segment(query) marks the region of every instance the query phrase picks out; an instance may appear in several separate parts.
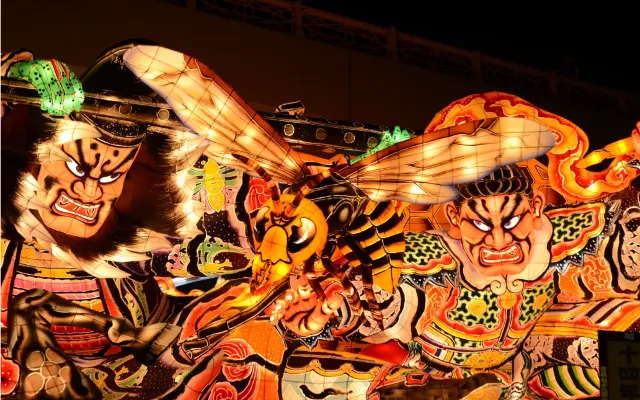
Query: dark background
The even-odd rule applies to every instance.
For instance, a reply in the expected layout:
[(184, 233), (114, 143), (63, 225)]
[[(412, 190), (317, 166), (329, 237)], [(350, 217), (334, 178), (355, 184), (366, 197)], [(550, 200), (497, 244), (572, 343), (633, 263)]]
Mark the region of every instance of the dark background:
[[(404, 32), (468, 50), (476, 50), (488, 55), (546, 71), (553, 71), (588, 82), (634, 94), (640, 94), (637, 54), (640, 44), (640, 16), (627, 22), (624, 18), (626, 9), (629, 17), (634, 17), (633, 9), (621, 7), (613, 2), (598, 2), (593, 9), (586, 3), (582, 3), (506, 2), (500, 1), (472, 3), (455, 1), (435, 3), (420, 1), (313, 0), (302, 0), (303, 5), (384, 27), (396, 26), (398, 32)], [(433, 11), (429, 12), (429, 6), (433, 7)]]
[[(94, 4), (81, 0), (63, 0), (54, 8), (49, 0), (5, 0), (2, 4), (2, 49), (6, 51), (27, 47), (40, 58), (59, 58), (79, 71), (87, 68), (100, 53), (113, 44), (129, 38), (146, 38), (197, 57), (212, 68), (259, 110), (273, 110), (277, 104), (301, 99), (306, 104), (308, 115), (388, 125), (400, 125), (420, 131), (446, 105), (469, 94), (497, 90), (515, 94), (543, 109), (567, 118), (585, 131), (590, 139), (589, 152), (627, 136), (640, 117), (636, 100), (628, 99), (621, 108), (613, 96), (598, 97), (591, 91), (572, 86), (558, 99), (519, 88), (518, 82), (482, 81), (421, 67), (417, 64), (331, 43), (331, 36), (340, 29), (334, 25), (327, 41), (308, 35), (296, 36), (287, 21), (284, 28), (262, 23), (260, 10), (270, 10), (269, 2), (252, 0), (113, 0)], [(395, 26), (398, 31), (527, 66), (560, 74), (637, 96), (640, 92), (635, 56), (638, 48), (638, 17), (629, 3), (590, 3), (496, 2), (333, 0), (301, 0), (303, 5), (386, 28)]]

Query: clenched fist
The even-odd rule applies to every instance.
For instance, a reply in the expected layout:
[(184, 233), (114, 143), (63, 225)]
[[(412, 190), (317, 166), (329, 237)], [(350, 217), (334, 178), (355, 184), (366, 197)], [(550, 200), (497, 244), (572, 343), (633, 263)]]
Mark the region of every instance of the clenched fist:
[(31, 60), (17, 62), (10, 67), (7, 76), (13, 78), (24, 80), (33, 85), (38, 91), (42, 99), (41, 109), (52, 115), (59, 116), (67, 115), (74, 111), (80, 111), (84, 100), (84, 94), (81, 83), (75, 73), (68, 68), (66, 64), (56, 60)]
[(312, 290), (306, 277), (291, 277), (290, 289), (266, 310), (272, 323), (276, 324), (280, 321), (291, 331), (302, 338), (320, 333), (328, 322), (335, 316), (335, 312), (342, 306), (344, 298), (340, 293), (345, 289), (337, 282), (330, 282), (326, 285), (323, 284), (325, 296), (324, 300), (320, 300), (316, 292)]

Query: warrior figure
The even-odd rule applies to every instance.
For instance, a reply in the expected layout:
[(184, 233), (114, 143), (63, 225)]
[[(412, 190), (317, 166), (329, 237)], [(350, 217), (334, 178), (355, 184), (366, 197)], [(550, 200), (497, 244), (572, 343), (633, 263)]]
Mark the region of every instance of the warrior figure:
[(110, 356), (133, 354), (138, 362), (152, 363), (177, 337), (181, 328), (165, 323), (179, 304), (163, 295), (150, 270), (150, 250), (173, 247), (164, 237), (192, 237), (198, 233), (195, 224), (202, 214), (199, 203), (191, 200), (193, 185), (186, 179), (188, 169), (200, 158), (202, 151), (192, 146), (180, 130), (163, 129), (130, 120), (136, 109), (101, 109), (89, 107), (91, 112), (80, 112), (84, 99), (83, 89), (106, 94), (130, 94), (153, 100), (157, 94), (138, 81), (122, 63), (122, 54), (138, 41), (115, 46), (100, 56), (80, 81), (66, 65), (56, 60), (36, 60), (30, 52), (24, 50), (2, 55), (2, 76), (24, 80), (36, 87), (42, 99), (41, 110), (28, 106), (2, 103), (2, 324), (9, 335), (3, 336), (3, 362), (13, 359), (21, 369), (16, 390), (20, 397), (77, 398), (95, 399), (102, 397), (97, 384), (79, 371), (77, 365), (94, 368)]

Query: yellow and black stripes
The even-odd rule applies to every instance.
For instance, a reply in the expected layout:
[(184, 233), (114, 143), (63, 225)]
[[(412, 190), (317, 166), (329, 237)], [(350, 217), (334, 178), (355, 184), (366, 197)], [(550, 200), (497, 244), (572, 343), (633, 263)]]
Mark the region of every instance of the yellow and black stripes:
[(361, 270), (362, 274), (363, 289), (368, 305), (373, 317), (380, 323), (382, 319), (382, 315), (373, 291), (373, 284), (390, 293), (394, 293), (399, 281), (405, 249), (404, 232), (404, 226), (407, 220), (406, 214), (397, 212), (394, 202), (385, 202), (379, 203), (369, 200), (365, 206), (363, 212), (353, 220), (346, 230), (347, 234), (339, 238), (338, 243), (341, 252), (347, 259), (350, 267)]
[[(364, 210), (347, 229), (349, 236), (353, 238), (364, 252), (364, 258), (368, 263), (367, 267), (371, 268), (373, 283), (389, 293), (394, 293), (399, 279), (403, 261), (405, 248), (404, 233), (404, 226), (407, 220), (405, 212), (398, 214), (394, 201), (378, 203), (369, 200)], [(352, 266), (358, 266), (358, 262), (351, 261), (355, 255), (353, 249), (346, 249), (343, 245), (341, 249)]]

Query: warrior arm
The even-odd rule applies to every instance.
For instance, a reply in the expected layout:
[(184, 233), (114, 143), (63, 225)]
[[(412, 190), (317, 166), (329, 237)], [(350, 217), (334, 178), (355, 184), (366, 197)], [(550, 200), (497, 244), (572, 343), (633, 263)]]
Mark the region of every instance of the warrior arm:
[(395, 294), (383, 302), (384, 306), (381, 310), (384, 319), (382, 331), (371, 317), (367, 313), (363, 316), (354, 314), (346, 301), (338, 311), (339, 318), (338, 327), (333, 334), (341, 336), (339, 332), (344, 332), (343, 337), (359, 336), (362, 341), (370, 343), (379, 343), (394, 339), (404, 343), (409, 343), (416, 334), (412, 329), (424, 308), (429, 306), (424, 303), (427, 301), (425, 293), (405, 281), (399, 285)]

